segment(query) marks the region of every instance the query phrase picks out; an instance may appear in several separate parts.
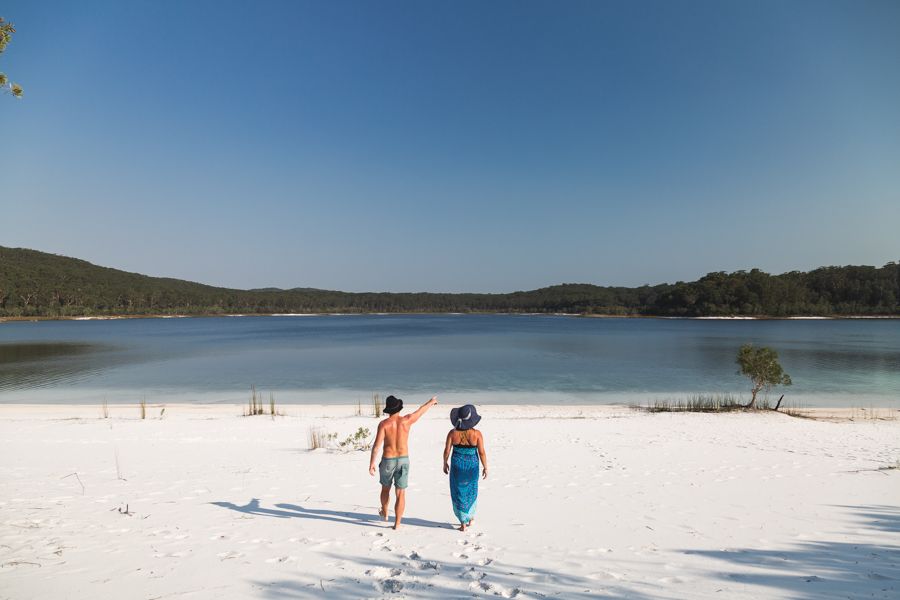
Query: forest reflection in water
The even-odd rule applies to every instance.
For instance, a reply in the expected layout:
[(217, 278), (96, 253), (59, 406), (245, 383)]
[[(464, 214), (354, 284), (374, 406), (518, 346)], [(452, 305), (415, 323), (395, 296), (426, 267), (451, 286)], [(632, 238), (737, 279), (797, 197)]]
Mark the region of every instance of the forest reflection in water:
[(106, 368), (124, 362), (122, 355), (115, 352), (116, 346), (104, 344), (60, 341), (56, 342), (40, 342), (0, 343), (0, 389), (37, 388), (74, 382), (92, 375)]

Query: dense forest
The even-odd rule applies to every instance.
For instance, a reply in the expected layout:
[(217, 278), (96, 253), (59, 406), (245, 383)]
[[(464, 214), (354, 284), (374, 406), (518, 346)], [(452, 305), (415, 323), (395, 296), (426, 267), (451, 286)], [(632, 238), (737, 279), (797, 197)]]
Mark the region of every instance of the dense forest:
[(352, 293), (305, 288), (245, 290), (222, 288), (174, 279), (151, 277), (98, 266), (81, 260), (31, 250), (0, 247), (0, 317), (55, 317), (96, 315), (204, 315), (227, 314), (401, 312), (512, 312), (565, 313), (648, 316), (793, 316), (900, 315), (900, 265), (893, 262), (879, 268), (868, 266), (823, 267), (812, 271), (770, 275), (759, 270), (711, 273), (696, 281), (633, 288), (570, 284), (504, 294), (384, 293)]

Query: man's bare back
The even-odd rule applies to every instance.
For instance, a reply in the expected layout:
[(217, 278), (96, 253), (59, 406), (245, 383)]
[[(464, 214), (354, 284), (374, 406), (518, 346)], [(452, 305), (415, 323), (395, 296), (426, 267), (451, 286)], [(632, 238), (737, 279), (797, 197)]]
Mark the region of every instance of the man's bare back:
[(398, 413), (402, 408), (402, 401), (390, 396), (384, 412), (391, 413), (392, 404), (399, 403), (393, 407), (394, 413), (379, 423), (375, 441), (372, 448), (369, 469), (370, 475), (375, 475), (377, 454), (382, 449), (382, 459), (379, 466), (381, 489), (381, 509), (378, 514), (388, 521), (387, 515), (390, 487), (394, 484), (396, 495), (395, 512), (396, 518), (394, 529), (399, 528), (405, 504), (405, 489), (407, 485), (409, 469), (408, 436), (412, 426), (428, 409), (437, 404), (437, 396), (433, 397), (411, 414), (402, 416)]
[(383, 458), (393, 458), (401, 456), (408, 456), (408, 437), (411, 425), (409, 419), (411, 415), (402, 416), (395, 414), (385, 419), (379, 423), (379, 432), (383, 437), (383, 441), (382, 454)]

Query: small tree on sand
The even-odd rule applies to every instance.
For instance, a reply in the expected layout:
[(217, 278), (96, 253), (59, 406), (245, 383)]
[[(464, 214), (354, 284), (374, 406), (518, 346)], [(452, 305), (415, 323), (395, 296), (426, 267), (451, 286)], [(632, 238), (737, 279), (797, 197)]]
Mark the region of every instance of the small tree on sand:
[(739, 349), (736, 360), (740, 368), (739, 373), (749, 378), (752, 382), (751, 399), (746, 408), (755, 408), (756, 397), (759, 391), (763, 389), (767, 391), (772, 387), (778, 385), (783, 385), (787, 386), (792, 384), (790, 376), (784, 372), (778, 360), (778, 355), (775, 350), (767, 347), (756, 348), (751, 344), (745, 344)]

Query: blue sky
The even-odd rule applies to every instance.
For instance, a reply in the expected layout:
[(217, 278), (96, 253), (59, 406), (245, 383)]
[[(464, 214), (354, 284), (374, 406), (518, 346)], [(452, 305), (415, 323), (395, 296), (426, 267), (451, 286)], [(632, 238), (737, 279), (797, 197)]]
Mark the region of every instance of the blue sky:
[(513, 291), (564, 282), (628, 285), (694, 279), (710, 271), (759, 268), (773, 273), (836, 264), (880, 264), (900, 258), (900, 7), (897, 1), (647, 2), (155, 2), (45, 2), (3, 0), (0, 14), (19, 29), (0, 61), (0, 69), (25, 87), (25, 99), (0, 98), (0, 245), (28, 247), (82, 258), (106, 266), (233, 287), (306, 286), (353, 291)]

